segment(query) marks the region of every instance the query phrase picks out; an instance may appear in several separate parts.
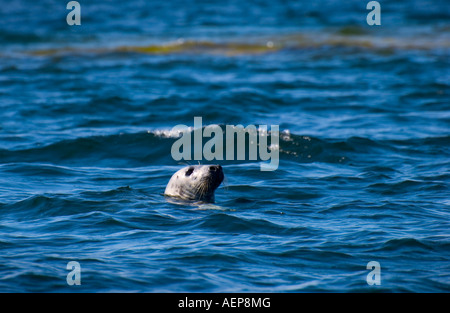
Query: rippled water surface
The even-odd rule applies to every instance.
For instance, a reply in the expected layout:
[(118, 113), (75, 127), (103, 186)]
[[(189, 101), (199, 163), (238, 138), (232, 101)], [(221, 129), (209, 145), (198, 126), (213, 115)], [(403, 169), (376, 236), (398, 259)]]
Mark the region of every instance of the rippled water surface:
[[(0, 7), (0, 255), (0, 292), (91, 292), (102, 291), (175, 292), (374, 292), (450, 292), (450, 57), (450, 4), (446, 1), (406, 1), (399, 3), (381, 3), (382, 26), (367, 26), (366, 1), (195, 1), (81, 1), (81, 26), (66, 25), (66, 3), (52, 0), (38, 2), (21, 0)], [(172, 160), (171, 147), (177, 139), (170, 130), (177, 124), (193, 125), (195, 115), (202, 117), (203, 125), (280, 125), (279, 164), (277, 171), (260, 171), (260, 161), (215, 161), (223, 166), (226, 180), (217, 191), (215, 204), (190, 205), (170, 202), (162, 194), (172, 174), (186, 164)], [(78, 261), (81, 267), (81, 286), (69, 286), (66, 281), (69, 261)], [(369, 260), (381, 263), (381, 285), (369, 285), (366, 281)]]

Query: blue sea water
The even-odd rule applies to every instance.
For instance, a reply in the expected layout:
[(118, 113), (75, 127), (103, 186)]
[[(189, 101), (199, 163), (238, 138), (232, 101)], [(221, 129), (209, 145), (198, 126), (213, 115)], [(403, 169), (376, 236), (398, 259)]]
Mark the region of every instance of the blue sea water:
[[(17, 1), (0, 3), (0, 217), (0, 292), (405, 292), (450, 292), (450, 3), (446, 1), (381, 1), (381, 26), (368, 26), (366, 1), (140, 1), (81, 1), (81, 25), (68, 26), (66, 1)], [(176, 204), (161, 195), (172, 174), (184, 165), (172, 158), (170, 149), (177, 138), (169, 131), (177, 124), (193, 125), (195, 115), (202, 117), (203, 125), (280, 125), (279, 166), (275, 171), (260, 171), (260, 161), (216, 161), (223, 166), (226, 180), (217, 191), (215, 205)], [(81, 286), (67, 284), (68, 262), (77, 260), (81, 267)], [(366, 279), (371, 270), (365, 267), (371, 261), (380, 262), (380, 285), (369, 285)]]

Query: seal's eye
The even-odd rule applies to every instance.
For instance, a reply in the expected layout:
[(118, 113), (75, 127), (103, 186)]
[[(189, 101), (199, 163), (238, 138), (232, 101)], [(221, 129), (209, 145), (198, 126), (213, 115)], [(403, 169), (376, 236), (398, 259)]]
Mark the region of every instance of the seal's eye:
[(187, 176), (190, 176), (194, 170), (194, 168), (190, 168), (186, 171), (185, 175)]

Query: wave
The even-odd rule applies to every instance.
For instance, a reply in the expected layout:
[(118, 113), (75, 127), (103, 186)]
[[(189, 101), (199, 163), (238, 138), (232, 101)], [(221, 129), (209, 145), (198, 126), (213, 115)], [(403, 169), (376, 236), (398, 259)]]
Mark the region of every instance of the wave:
[(221, 213), (216, 213), (201, 219), (200, 223), (195, 225), (195, 229), (213, 230), (215, 232), (242, 234), (260, 234), (284, 236), (302, 236), (306, 237), (311, 235), (312, 231), (307, 228), (301, 227), (289, 227), (275, 223), (275, 222), (263, 219), (252, 219)]
[[(157, 129), (144, 132), (103, 135), (99, 135), (63, 140), (43, 146), (36, 146), (19, 150), (0, 149), (0, 164), (23, 163), (35, 163), (65, 165), (81, 165), (88, 166), (94, 164), (100, 165), (113, 164), (117, 167), (144, 166), (151, 164), (163, 164), (172, 163), (171, 152), (172, 145), (180, 137), (180, 132), (172, 129)], [(338, 163), (347, 163), (354, 157), (372, 155), (402, 154), (407, 155), (447, 155), (450, 144), (450, 136), (434, 137), (416, 139), (416, 138), (401, 140), (378, 140), (361, 137), (352, 137), (345, 139), (321, 138), (310, 136), (293, 134), (286, 130), (282, 130), (279, 137), (279, 146), (269, 146), (269, 149), (279, 149), (280, 158), (303, 163), (317, 162)], [(244, 144), (248, 147), (250, 137), (246, 136)], [(225, 137), (225, 125), (218, 125), (224, 130), (223, 134)], [(203, 138), (204, 145), (210, 138)], [(224, 143), (223, 149), (225, 154), (227, 147)], [(191, 137), (194, 128), (189, 128)], [(58, 168), (57, 172), (66, 170), (63, 168)], [(39, 167), (39, 172), (46, 169)], [(235, 139), (235, 149), (237, 144)]]

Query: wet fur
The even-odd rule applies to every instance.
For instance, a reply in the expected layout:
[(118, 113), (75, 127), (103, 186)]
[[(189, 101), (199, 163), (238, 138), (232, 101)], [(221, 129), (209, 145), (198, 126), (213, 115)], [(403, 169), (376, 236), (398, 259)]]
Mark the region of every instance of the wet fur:
[(165, 195), (182, 199), (187, 200), (206, 202), (212, 203), (215, 199), (214, 194), (215, 191), (222, 182), (224, 178), (223, 169), (217, 165), (196, 165), (194, 166), (188, 166), (177, 171), (171, 178), (165, 190)]

